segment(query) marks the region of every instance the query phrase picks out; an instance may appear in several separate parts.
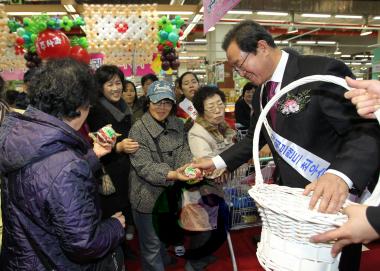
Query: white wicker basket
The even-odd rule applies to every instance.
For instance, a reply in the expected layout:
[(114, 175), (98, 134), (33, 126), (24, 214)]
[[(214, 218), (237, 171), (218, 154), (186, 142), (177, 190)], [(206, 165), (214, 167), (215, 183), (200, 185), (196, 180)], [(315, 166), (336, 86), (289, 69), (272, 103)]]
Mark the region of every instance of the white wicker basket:
[[(309, 210), (309, 206), (310, 196), (306, 196), (302, 195), (303, 189), (274, 185), (270, 185), (264, 184), (260, 168), (258, 153), (259, 153), (259, 137), (262, 125), (270, 109), (277, 101), (282, 96), (293, 89), (304, 84), (319, 81), (334, 83), (350, 90), (344, 79), (338, 77), (326, 75), (312, 75), (293, 82), (278, 92), (267, 104), (260, 115), (254, 132), (253, 147), (253, 154), (256, 176), (256, 185), (249, 190), (249, 194), (253, 197), (257, 204), (263, 224), (260, 243), (258, 244), (257, 255), (259, 261), (265, 270), (320, 271), (338, 270), (340, 255), (334, 259), (331, 254), (332, 243), (320, 244), (309, 243), (310, 237), (315, 235), (335, 228), (343, 224), (348, 218), (341, 213), (333, 214), (328, 214), (320, 213), (315, 210)], [(377, 186), (374, 192), (367, 202), (371, 202), (373, 205), (378, 204), (378, 195), (374, 202), (374, 199), (380, 190)], [(346, 201), (346, 205), (352, 202)]]

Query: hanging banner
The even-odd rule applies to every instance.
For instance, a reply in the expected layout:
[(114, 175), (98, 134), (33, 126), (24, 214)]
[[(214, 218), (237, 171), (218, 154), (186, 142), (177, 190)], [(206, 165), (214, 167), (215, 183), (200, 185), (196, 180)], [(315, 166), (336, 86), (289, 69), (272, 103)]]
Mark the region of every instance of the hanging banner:
[(203, 29), (204, 34), (206, 34), (210, 28), (214, 26), (226, 13), (238, 4), (241, 0), (203, 0), (204, 14), (204, 31)]

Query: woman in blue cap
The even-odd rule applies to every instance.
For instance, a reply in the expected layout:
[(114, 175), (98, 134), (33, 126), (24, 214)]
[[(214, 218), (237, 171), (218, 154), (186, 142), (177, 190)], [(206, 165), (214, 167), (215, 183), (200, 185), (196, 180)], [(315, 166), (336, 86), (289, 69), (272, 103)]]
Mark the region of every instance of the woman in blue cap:
[(183, 122), (175, 117), (175, 95), (173, 90), (171, 84), (165, 81), (157, 81), (152, 83), (149, 87), (147, 95), (147, 102), (145, 107), (146, 113), (135, 123), (130, 131), (130, 137), (137, 139), (140, 147), (136, 153), (130, 155), (131, 161), (133, 168), (130, 175), (131, 185), (131, 192), (130, 196), (135, 224), (138, 230), (142, 262), (142, 270), (148, 270), (161, 271), (165, 270), (165, 265), (169, 264), (171, 260), (165, 252), (165, 246), (160, 240), (153, 225), (153, 210), (158, 199), (167, 187), (173, 185), (175, 181), (186, 181), (192, 178), (182, 175), (184, 167), (180, 166), (191, 162), (192, 156), (188, 145)]

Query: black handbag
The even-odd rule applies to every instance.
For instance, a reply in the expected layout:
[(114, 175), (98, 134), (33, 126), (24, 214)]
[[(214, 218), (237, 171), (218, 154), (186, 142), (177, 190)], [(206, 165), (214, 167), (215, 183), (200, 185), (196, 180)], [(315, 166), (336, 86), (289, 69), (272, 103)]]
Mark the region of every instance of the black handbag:
[(93, 271), (125, 271), (124, 259), (124, 255), (121, 246), (118, 246), (115, 250), (109, 253), (95, 264)]

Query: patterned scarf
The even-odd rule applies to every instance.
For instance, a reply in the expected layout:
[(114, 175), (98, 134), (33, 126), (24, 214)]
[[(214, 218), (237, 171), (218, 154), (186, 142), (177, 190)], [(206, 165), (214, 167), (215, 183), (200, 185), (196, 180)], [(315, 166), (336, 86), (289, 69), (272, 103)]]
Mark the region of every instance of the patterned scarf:
[(207, 130), (206, 131), (215, 139), (217, 143), (225, 142), (226, 139), (229, 142), (231, 142), (233, 137), (236, 135), (235, 131), (229, 127), (227, 123), (224, 121), (217, 126), (213, 125), (209, 122), (203, 118), (198, 115), (195, 121), (197, 123)]

